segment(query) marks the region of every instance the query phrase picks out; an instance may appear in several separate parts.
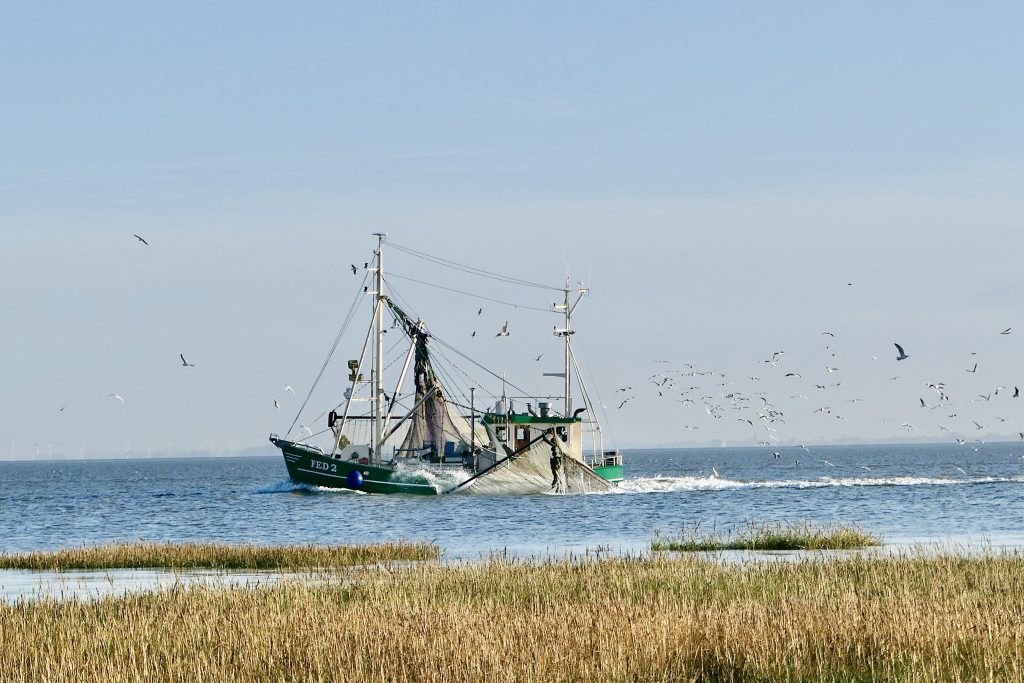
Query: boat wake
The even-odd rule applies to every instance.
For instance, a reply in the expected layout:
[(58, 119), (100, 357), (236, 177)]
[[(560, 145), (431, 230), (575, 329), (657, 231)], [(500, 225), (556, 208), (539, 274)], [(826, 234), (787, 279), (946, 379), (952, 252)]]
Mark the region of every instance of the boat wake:
[(733, 480), (711, 476), (656, 476), (625, 479), (615, 492), (628, 494), (643, 493), (656, 493), (680, 491), (702, 491), (760, 489), (813, 489), (835, 487), (918, 486), (975, 485), (1006, 483), (1024, 483), (1024, 477), (964, 477), (958, 478), (901, 476), (883, 477), (824, 477), (812, 479), (749, 481)]
[(286, 479), (259, 489), (254, 493), (261, 494), (294, 493), (307, 494), (342, 493), (346, 494), (359, 493), (348, 489), (323, 487), (294, 481), (290, 479)]
[(460, 467), (437, 469), (422, 465), (401, 463), (395, 469), (394, 481), (405, 481), (419, 483), (425, 481), (431, 485), (440, 493), (454, 488), (468, 479), (471, 475), (469, 471)]

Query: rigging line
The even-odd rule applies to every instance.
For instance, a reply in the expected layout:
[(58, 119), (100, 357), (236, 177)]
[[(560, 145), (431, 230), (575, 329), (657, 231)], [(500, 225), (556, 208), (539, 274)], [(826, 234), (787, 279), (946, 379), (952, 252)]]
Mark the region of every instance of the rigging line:
[[(503, 386), (507, 385), (524, 395), (529, 395), (526, 391), (512, 383), (505, 378), (498, 375), (435, 335), (430, 333), (429, 338), (435, 340), (440, 344), (447, 348), (502, 382)], [(404, 298), (393, 286), (390, 290), (392, 295), (400, 301), (407, 312), (415, 315), (418, 319), (422, 320), (422, 317), (412, 307), (408, 305)]]
[(519, 392), (523, 395), (529, 395), (527, 391), (509, 381), (505, 378), (498, 375), (438, 337), (432, 336), (434, 340), (466, 360), (472, 363), (495, 378)]
[(343, 336), (356, 312), (363, 290), (366, 284), (369, 273), (366, 272), (363, 279), (345, 319), (318, 374), (286, 434), (286, 438), (290, 435), (323, 375)]
[[(584, 356), (579, 359), (583, 361), (583, 364), (586, 369), (597, 398), (604, 424), (610, 425), (610, 421), (607, 409), (600, 394), (599, 388), (589, 364)], [(613, 433), (608, 432), (608, 436), (613, 448), (617, 449), (618, 445)], [(603, 428), (601, 433), (604, 434)], [(576, 355), (574, 351), (573, 355)]]
[[(491, 397), (497, 399), (497, 395), (489, 391), (479, 380), (468, 373), (455, 363), (442, 352), (438, 349), (437, 353), (442, 359), (458, 372), (473, 386), (478, 389), (481, 393)], [(467, 397), (469, 392), (464, 392), (463, 398)]]
[(511, 284), (515, 284), (554, 291), (564, 291), (564, 288), (554, 287), (492, 272), (458, 263), (447, 259), (427, 254), (393, 242), (388, 242), (389, 245), (410, 255), (463, 272), (502, 281)]
[(528, 305), (514, 303), (496, 299), (444, 286), (389, 272), (385, 278), (385, 280), (391, 277), (402, 279), (433, 287), (447, 291), (456, 293), (482, 300), (523, 309), (552, 313), (553, 312), (558, 313), (549, 308), (544, 308)]

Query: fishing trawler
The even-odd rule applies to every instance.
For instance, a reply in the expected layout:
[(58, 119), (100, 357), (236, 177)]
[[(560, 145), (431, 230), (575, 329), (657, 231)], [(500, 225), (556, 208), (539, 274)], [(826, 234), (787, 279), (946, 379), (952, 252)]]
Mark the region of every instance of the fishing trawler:
[[(556, 410), (550, 397), (532, 397), (435, 336), (424, 321), (413, 317), (384, 290), (389, 284), (384, 271), (385, 233), (375, 233), (378, 243), (371, 262), (364, 263), (364, 283), (318, 377), (286, 435), (271, 434), (270, 441), (281, 450), (291, 479), (304, 484), (363, 492), (428, 495), (467, 494), (573, 494), (612, 490), (623, 478), (622, 456), (615, 450), (604, 451), (603, 434), (573, 352), (572, 313), (588, 291), (582, 287), (561, 289), (562, 299), (550, 309), (564, 316), (564, 325), (553, 332), (564, 341), (564, 371), (544, 375), (565, 378), (561, 412)], [(347, 386), (340, 401), (318, 418), (326, 417), (326, 429), (318, 433), (298, 422), (349, 324), (363, 296), (372, 300), (372, 321), (357, 359), (348, 360)], [(442, 367), (449, 362), (442, 349), (464, 358), (501, 383), (501, 392), (490, 394), (478, 411), (476, 385), (465, 391), (466, 371)], [(385, 358), (397, 345), (385, 346), (385, 315), (391, 318), (390, 331), (400, 331), (407, 341), (393, 358)], [(385, 373), (402, 363), (395, 384), (385, 384)], [(583, 404), (573, 409), (574, 376)], [(291, 437), (297, 425), (308, 433), (308, 438)], [(481, 275), (487, 271), (461, 266), (462, 271)], [(453, 263), (425, 255), (436, 263)], [(406, 253), (419, 253), (394, 244)], [(509, 396), (509, 387), (519, 393)]]

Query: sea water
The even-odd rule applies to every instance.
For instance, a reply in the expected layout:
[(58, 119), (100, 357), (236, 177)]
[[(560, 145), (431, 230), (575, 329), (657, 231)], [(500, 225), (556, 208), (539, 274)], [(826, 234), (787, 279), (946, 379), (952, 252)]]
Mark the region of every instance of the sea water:
[[(672, 536), (681, 529), (742, 530), (751, 522), (803, 522), (853, 524), (882, 537), (889, 552), (913, 546), (968, 553), (1024, 548), (1024, 442), (967, 447), (950, 444), (843, 446), (776, 449), (780, 457), (762, 448), (665, 449), (624, 451), (627, 476), (615, 492), (572, 496), (452, 496), (370, 495), (308, 486), (290, 481), (280, 457), (145, 460), (0, 462), (0, 552), (48, 550), (123, 541), (218, 542), (241, 544), (343, 544), (403, 540), (428, 541), (439, 545), (446, 560), (475, 560), (499, 551), (520, 557), (585, 556), (591, 553), (639, 554), (648, 552), (653, 535)], [(275, 573), (171, 572), (156, 570), (118, 570), (91, 572), (0, 571), (0, 601), (47, 596), (80, 599), (183, 584), (265, 585), (283, 579)]]
[(648, 551), (653, 535), (673, 536), (681, 527), (726, 530), (764, 521), (856, 524), (894, 546), (935, 543), (1024, 547), (1024, 443), (983, 444), (978, 451), (954, 444), (793, 447), (778, 449), (779, 458), (762, 448), (624, 450), (626, 477), (617, 491), (606, 494), (513, 496), (454, 495), (450, 496), (369, 495), (307, 486), (290, 481), (280, 457), (103, 461), (0, 462), (0, 549), (7, 552), (47, 550), (120, 541), (213, 541), (238, 544), (367, 543), (402, 539), (435, 542), (449, 559), (474, 559), (498, 551), (524, 556), (562, 555), (598, 549), (625, 554)]

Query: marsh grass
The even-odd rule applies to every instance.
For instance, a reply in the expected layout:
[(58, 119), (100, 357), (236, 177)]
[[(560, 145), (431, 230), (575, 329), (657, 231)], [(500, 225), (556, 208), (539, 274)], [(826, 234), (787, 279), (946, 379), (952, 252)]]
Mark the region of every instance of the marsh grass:
[(1024, 556), (1006, 555), (974, 557), (908, 555), (728, 564), (694, 556), (527, 563), (505, 558), (465, 565), (421, 564), (351, 570), (349, 582), (293, 581), (260, 588), (195, 587), (81, 602), (42, 600), (0, 606), (0, 667), (4, 681), (334, 681), (718, 681), (1023, 680)]
[(699, 523), (684, 528), (673, 538), (662, 538), (657, 531), (650, 547), (655, 551), (682, 551), (686, 552), (734, 550), (848, 550), (882, 545), (881, 536), (864, 532), (859, 527), (850, 525), (821, 525), (809, 522), (780, 523), (776, 522), (748, 522), (739, 527), (731, 529), (724, 534), (713, 528), (711, 532), (702, 532)]
[(302, 545), (280, 546), (238, 545), (210, 543), (161, 544), (157, 543), (122, 543), (65, 549), (52, 552), (37, 552), (17, 554), (0, 553), (0, 569), (58, 570), (143, 568), (261, 570), (302, 569), (328, 569), (396, 561), (415, 561), (439, 558), (439, 548), (429, 543), (399, 542), (381, 544), (337, 546)]

